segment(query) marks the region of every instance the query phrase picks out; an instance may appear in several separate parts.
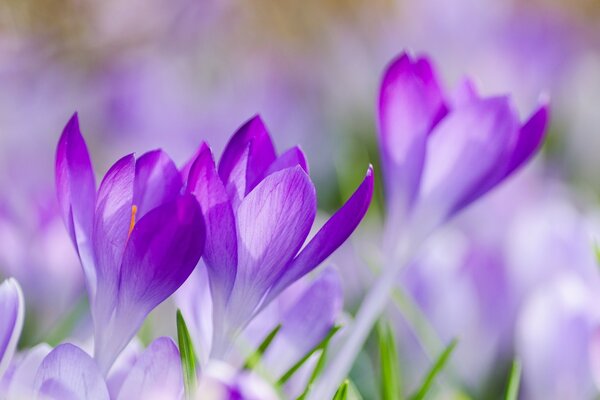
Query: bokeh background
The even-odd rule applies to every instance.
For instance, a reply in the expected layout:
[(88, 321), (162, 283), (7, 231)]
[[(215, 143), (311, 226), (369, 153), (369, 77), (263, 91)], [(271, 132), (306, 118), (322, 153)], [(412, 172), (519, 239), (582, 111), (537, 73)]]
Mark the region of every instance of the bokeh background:
[[(449, 372), (444, 375), (439, 395), (496, 399), (512, 357), (520, 357), (524, 368), (524, 397), (535, 399), (591, 399), (598, 391), (593, 381), (599, 369), (600, 281), (595, 253), (600, 177), (600, 3), (596, 0), (418, 0), (309, 0), (305, 1), (161, 0), (102, 1), (62, 0), (3, 0), (0, 9), (0, 275), (18, 277), (30, 304), (25, 341), (49, 340), (64, 329), (64, 316), (81, 309), (82, 280), (75, 256), (56, 212), (53, 169), (56, 142), (69, 117), (77, 111), (99, 175), (121, 154), (163, 147), (181, 165), (204, 139), (219, 153), (236, 128), (257, 112), (263, 117), (279, 150), (299, 143), (308, 157), (323, 213), (334, 211), (359, 180), (369, 161), (378, 166), (375, 106), (379, 80), (387, 62), (404, 49), (431, 56), (448, 90), (467, 76), (474, 78), (483, 94), (511, 93), (522, 116), (532, 111), (542, 95), (551, 97), (552, 122), (542, 155), (518, 177), (505, 184), (434, 237), (420, 256), (401, 276), (398, 283), (429, 319), (432, 345), (423, 344), (392, 305), (389, 312), (397, 331), (406, 391), (410, 391), (430, 362), (426, 349), (456, 336), (461, 341)], [(383, 198), (380, 185), (366, 224), (332, 261), (345, 277), (346, 309), (354, 312), (374, 272), (365, 266), (371, 248), (378, 242)], [(367, 347), (352, 375), (365, 398), (376, 398), (376, 358)]]

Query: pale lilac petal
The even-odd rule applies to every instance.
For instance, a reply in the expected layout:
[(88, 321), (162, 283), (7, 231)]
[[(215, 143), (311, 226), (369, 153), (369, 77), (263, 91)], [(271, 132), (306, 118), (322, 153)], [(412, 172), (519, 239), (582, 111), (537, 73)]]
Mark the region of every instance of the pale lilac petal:
[(6, 400), (20, 400), (34, 398), (34, 384), (36, 375), (39, 367), (45, 357), (49, 354), (52, 349), (49, 345), (43, 343), (34, 347), (27, 351), (23, 358), (18, 364), (11, 378), (7, 393)]
[(96, 338), (95, 357), (103, 373), (107, 372), (115, 359), (139, 329), (148, 313), (178, 289), (188, 277), (198, 262), (203, 250), (205, 233), (200, 208), (194, 197), (190, 195), (183, 195), (174, 201), (153, 209), (140, 219), (133, 229), (125, 250), (119, 277), (115, 313), (109, 324), (101, 327), (97, 332)]
[(518, 119), (506, 96), (475, 101), (451, 112), (436, 128), (430, 136), (427, 147), (427, 162), (423, 173), (419, 214), (417, 220), (425, 229), (429, 229), (443, 221), (467, 205), (472, 196), (493, 179), (498, 170), (502, 172), (508, 155), (507, 150), (514, 144), (518, 130)]
[(238, 272), (233, 294), (231, 308), (241, 319), (247, 318), (272, 283), (287, 264), (301, 247), (308, 234), (316, 214), (316, 198), (315, 189), (307, 174), (298, 166), (274, 173), (265, 179), (242, 201), (237, 213), (238, 233)]
[(224, 186), (217, 172), (210, 148), (204, 143), (191, 169), (188, 182), (188, 190), (194, 194), (200, 205), (206, 226), (206, 240), (203, 258), (208, 269), (212, 294), (215, 305), (221, 313), (230, 296), (235, 281), (237, 268), (237, 238), (235, 217)]
[(56, 156), (56, 164), (55, 168), (57, 192), (59, 204), (62, 212), (62, 216), (73, 242), (77, 247), (80, 242), (89, 240), (92, 230), (95, 199), (95, 178), (86, 144), (80, 132), (77, 114), (74, 114), (66, 126), (59, 140)]
[(386, 187), (386, 193), (389, 207), (405, 210), (411, 208), (418, 191), (425, 155), (427, 137), (432, 128), (440, 118), (441, 112), (445, 108), (440, 87), (432, 67), (426, 58), (413, 60), (404, 52), (400, 57), (393, 61), (385, 72), (380, 90), (379, 103), (379, 129), (381, 137), (381, 148)]
[(240, 127), (230, 140), (225, 149), (219, 163), (218, 171), (235, 206), (258, 182), (263, 173), (276, 158), (275, 150), (266, 128), (259, 116), (255, 116)]
[(350, 198), (325, 224), (314, 237), (288, 266), (282, 270), (278, 279), (269, 293), (263, 305), (265, 305), (291, 284), (315, 268), (322, 262), (346, 240), (356, 228), (366, 213), (370, 204), (373, 192), (374, 179), (372, 166), (370, 166), (362, 183)]
[(308, 164), (305, 156), (302, 150), (297, 146), (291, 148), (278, 157), (268, 168), (264, 174), (265, 177), (275, 172), (298, 165), (308, 174), (309, 173)]
[(91, 357), (82, 350), (75, 346), (67, 343), (58, 346), (45, 357), (37, 372), (34, 387), (38, 396), (45, 400), (76, 400), (105, 400), (109, 400), (109, 394), (103, 378), (97, 366)]
[(240, 372), (225, 363), (214, 361), (203, 371), (200, 381), (198, 389), (196, 393), (195, 400), (203, 400), (205, 399), (218, 400), (278, 400), (279, 397), (273, 387), (253, 372), (244, 371)]
[(183, 377), (179, 352), (173, 340), (167, 337), (162, 337), (153, 341), (141, 355), (131, 370), (121, 388), (117, 400), (154, 400), (179, 399), (183, 392)]
[(96, 298), (92, 298), (92, 309), (96, 324), (103, 324), (107, 323), (113, 308), (116, 297), (119, 273), (121, 261), (128, 237), (131, 223), (135, 172), (135, 160), (133, 155), (128, 155), (116, 162), (108, 171), (99, 187), (96, 205), (96, 213), (94, 225), (94, 234), (93, 239), (97, 278), (97, 287)]
[(106, 379), (107, 386), (111, 399), (115, 399), (121, 389), (123, 383), (139, 357), (143, 351), (144, 347), (140, 340), (136, 336), (133, 339), (120, 354), (115, 361)]
[(342, 309), (343, 303), (343, 296), (340, 278), (334, 269), (328, 268), (316, 279), (291, 308), (287, 310), (281, 321), (282, 327), (265, 356), (265, 364), (273, 374), (278, 374), (289, 369), (296, 362), (323, 340), (333, 326)]
[(23, 326), (24, 312), (24, 302), (21, 289), (17, 281), (13, 279), (9, 279), (0, 284), (0, 380), (8, 367), (11, 361), (17, 346)]
[(137, 159), (135, 169), (135, 185), (133, 203), (137, 208), (137, 220), (144, 215), (150, 210), (162, 204), (173, 200), (180, 194), (182, 186), (182, 181), (180, 173), (170, 157), (163, 150), (156, 150), (145, 153)]

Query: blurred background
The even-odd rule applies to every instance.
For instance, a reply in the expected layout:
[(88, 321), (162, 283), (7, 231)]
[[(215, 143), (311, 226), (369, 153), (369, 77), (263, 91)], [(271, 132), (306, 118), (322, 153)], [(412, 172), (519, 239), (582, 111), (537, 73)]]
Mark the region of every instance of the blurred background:
[[(542, 155), (517, 178), (512, 179), (433, 238), (423, 255), (401, 276), (399, 284), (422, 309), (440, 342), (459, 336), (460, 344), (440, 395), (496, 399), (509, 362), (516, 354), (524, 363), (524, 397), (535, 399), (586, 399), (596, 395), (595, 378), (599, 370), (600, 282), (594, 250), (600, 190), (600, 3), (596, 0), (444, 0), (394, 1), (322, 0), (318, 1), (146, 0), (88, 2), (79, 0), (3, 0), (0, 7), (0, 275), (18, 277), (30, 304), (29, 321), (30, 343), (48, 338), (67, 311), (77, 309), (83, 289), (79, 266), (56, 211), (53, 169), (56, 142), (69, 117), (77, 111), (98, 174), (102, 174), (119, 155), (162, 147), (181, 165), (204, 139), (219, 153), (236, 128), (257, 112), (263, 117), (279, 150), (299, 143), (308, 157), (323, 213), (334, 211), (357, 183), (370, 161), (378, 165), (374, 104), (382, 71), (394, 56), (406, 49), (431, 56), (448, 91), (467, 75), (474, 78), (483, 94), (511, 93), (523, 117), (533, 110), (541, 94), (552, 98), (552, 124)], [(371, 274), (359, 257), (378, 241), (382, 190), (380, 186), (368, 222), (333, 261), (346, 278), (346, 307), (351, 313), (359, 303)], [(430, 361), (422, 344), (391, 305), (390, 316), (396, 323), (406, 390), (410, 392)], [(367, 352), (353, 375), (365, 398), (378, 398), (369, 374), (375, 357)]]

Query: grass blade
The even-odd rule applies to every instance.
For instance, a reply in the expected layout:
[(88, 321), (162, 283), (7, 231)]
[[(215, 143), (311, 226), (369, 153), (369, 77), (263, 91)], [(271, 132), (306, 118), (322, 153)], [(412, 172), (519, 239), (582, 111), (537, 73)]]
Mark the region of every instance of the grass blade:
[(244, 365), (244, 369), (253, 369), (260, 361), (263, 355), (270, 345), (281, 328), (281, 324), (278, 324), (272, 331), (268, 333), (264, 340), (262, 341), (258, 347), (247, 359)]
[(186, 399), (190, 399), (194, 398), (195, 392), (197, 387), (196, 358), (193, 343), (190, 336), (189, 331), (180, 310), (177, 310), (177, 334), (180, 354), (183, 372), (185, 393), (186, 395)]
[(520, 383), (522, 368), (521, 364), (518, 360), (514, 360), (511, 367), (507, 389), (505, 399), (508, 400), (517, 400), (519, 391)]
[(411, 400), (423, 400), (430, 390), (433, 384), (436, 377), (443, 369), (446, 365), (449, 359), (457, 344), (457, 340), (455, 339), (450, 342), (450, 343), (439, 356), (434, 364), (426, 376), (420, 388), (415, 395), (411, 397)]
[(348, 394), (349, 380), (346, 379), (340, 386), (336, 392), (334, 396), (333, 400), (347, 400)]
[(377, 327), (377, 332), (380, 360), (381, 387), (380, 392), (382, 400), (397, 400), (401, 398), (401, 390), (400, 371), (394, 334), (391, 327), (388, 323), (380, 322)]

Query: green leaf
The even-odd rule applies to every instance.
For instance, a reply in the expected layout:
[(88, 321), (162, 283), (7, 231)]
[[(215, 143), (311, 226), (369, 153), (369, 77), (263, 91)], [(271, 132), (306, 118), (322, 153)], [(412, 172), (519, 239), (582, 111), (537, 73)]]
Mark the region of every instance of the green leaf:
[(196, 359), (193, 343), (190, 336), (189, 331), (179, 308), (176, 315), (177, 323), (177, 334), (180, 354), (183, 372), (185, 393), (186, 395), (186, 399), (191, 399), (194, 397), (197, 386)]
[(522, 367), (520, 361), (514, 360), (512, 364), (507, 387), (505, 399), (508, 400), (517, 400), (520, 384), (521, 375)]
[(281, 328), (281, 324), (278, 324), (272, 331), (268, 333), (264, 340), (262, 341), (258, 347), (247, 359), (244, 365), (243, 369), (253, 369), (260, 361), (263, 355), (270, 345), (277, 334)]
[(297, 400), (304, 400), (308, 394), (313, 384), (316, 379), (320, 374), (324, 368), (327, 357), (327, 351), (328, 349), (326, 345), (322, 351), (320, 355), (316, 365), (306, 385), (304, 392), (299, 396)]
[(380, 390), (381, 400), (397, 400), (401, 398), (401, 392), (400, 371), (394, 334), (391, 327), (388, 323), (380, 322), (377, 327), (377, 331), (380, 359), (381, 386)]
[(325, 349), (328, 345), (331, 339), (337, 332), (341, 327), (337, 325), (332, 327), (328, 333), (322, 341), (310, 350), (295, 364), (286, 372), (280, 378), (277, 383), (279, 387), (280, 386), (284, 385), (305, 362), (309, 359), (311, 355), (315, 353), (316, 351)]
[(450, 342), (450, 343), (444, 350), (440, 355), (426, 376), (420, 388), (415, 395), (411, 396), (411, 400), (421, 400), (425, 398), (432, 386), (434, 381), (437, 376), (443, 369), (446, 365), (449, 359), (457, 344), (457, 340), (455, 339)]
[(348, 393), (349, 381), (347, 378), (340, 386), (336, 392), (333, 398), (333, 400), (347, 400), (348, 396)]

